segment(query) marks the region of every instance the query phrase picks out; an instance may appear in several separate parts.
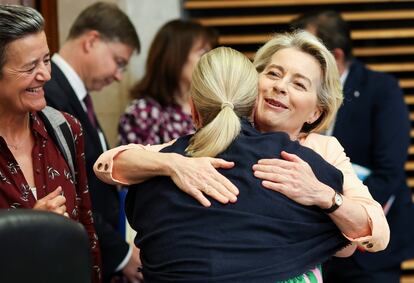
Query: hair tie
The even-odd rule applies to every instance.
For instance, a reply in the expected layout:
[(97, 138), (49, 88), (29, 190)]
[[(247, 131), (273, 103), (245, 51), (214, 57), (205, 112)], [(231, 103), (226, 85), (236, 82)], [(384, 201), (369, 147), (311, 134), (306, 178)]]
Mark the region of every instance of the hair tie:
[(221, 109), (225, 109), (223, 108), (228, 107), (232, 109), (233, 111), (234, 107), (234, 106), (232, 102), (226, 101), (221, 104)]

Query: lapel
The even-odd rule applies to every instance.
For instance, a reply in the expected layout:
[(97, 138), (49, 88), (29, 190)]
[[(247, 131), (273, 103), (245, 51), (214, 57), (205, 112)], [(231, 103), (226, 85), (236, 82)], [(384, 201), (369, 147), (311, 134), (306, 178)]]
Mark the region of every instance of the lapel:
[(354, 59), (351, 64), (350, 67), (347, 79), (346, 79), (344, 87), (344, 98), (348, 100), (353, 99), (358, 91), (360, 91), (360, 86), (364, 79), (364, 70), (365, 68), (363, 64), (357, 60)]
[(362, 88), (362, 84), (364, 79), (364, 65), (360, 62), (354, 59), (350, 65), (349, 72), (344, 85), (343, 89), (343, 93), (344, 97), (342, 106), (339, 109), (337, 114), (336, 121), (333, 134), (336, 136), (343, 131), (345, 126), (349, 120), (355, 110), (355, 103), (358, 103), (358, 98), (363, 92)]
[[(99, 146), (101, 149), (101, 144), (97, 130), (101, 128), (97, 119), (97, 125), (98, 129), (94, 127), (89, 120), (88, 116), (84, 109), (75, 92), (64, 74), (57, 65), (52, 62), (52, 80), (54, 80), (62, 90), (62, 94), (65, 94), (65, 99), (68, 104), (67, 112), (71, 114), (77, 118), (80, 122), (86, 135), (85, 140), (85, 148), (87, 145), (87, 143), (93, 143), (94, 147)], [(105, 142), (107, 144), (106, 139)]]

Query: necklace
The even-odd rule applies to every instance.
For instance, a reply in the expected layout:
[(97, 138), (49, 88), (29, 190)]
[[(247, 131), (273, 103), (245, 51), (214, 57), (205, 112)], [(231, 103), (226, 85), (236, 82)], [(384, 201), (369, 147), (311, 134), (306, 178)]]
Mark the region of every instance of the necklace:
[(20, 142), (18, 143), (12, 144), (8, 143), (6, 139), (3, 137), (4, 140), (7, 146), (12, 150), (16, 151), (20, 149), (25, 145), (28, 140), (30, 141), (31, 137), (31, 133), (29, 131), (29, 135), (25, 138), (22, 138)]
[(4, 140), (9, 149), (16, 151), (20, 149), (25, 145), (28, 140), (30, 141), (32, 137), (30, 136), (32, 135), (30, 127), (30, 115), (31, 114), (27, 115), (22, 126), (26, 127), (27, 128), (23, 130), (22, 135), (23, 136), (18, 143), (14, 143), (12, 144), (7, 141), (6, 137), (7, 135), (3, 133), (0, 132), (0, 135)]
[(10, 144), (6, 142), (7, 146), (12, 149), (16, 150), (16, 151), (22, 147), (28, 139), (23, 139), (20, 143), (16, 144)]

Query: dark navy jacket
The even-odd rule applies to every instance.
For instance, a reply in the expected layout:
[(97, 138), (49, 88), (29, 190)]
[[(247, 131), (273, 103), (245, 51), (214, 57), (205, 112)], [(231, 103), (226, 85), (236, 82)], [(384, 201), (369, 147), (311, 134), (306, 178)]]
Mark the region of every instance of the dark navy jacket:
[(350, 158), (352, 162), (370, 168), (373, 172), (364, 182), (375, 200), (383, 206), (392, 195), (396, 197), (387, 216), (391, 232), (390, 243), (386, 250), (378, 253), (364, 253), (356, 252), (350, 260), (355, 260), (363, 268), (370, 270), (379, 270), (389, 266), (398, 265), (403, 259), (414, 256), (411, 243), (413, 235), (414, 217), (411, 201), (411, 193), (406, 184), (406, 178), (404, 167), (407, 157), (409, 142), (410, 125), (407, 107), (404, 101), (402, 91), (397, 82), (393, 77), (387, 74), (373, 71), (366, 68), (361, 62), (354, 60), (351, 64), (349, 73), (344, 86), (344, 102), (338, 113), (333, 135), (337, 138), (344, 148), (346, 153)]
[[(286, 133), (275, 133), (261, 134), (244, 121), (241, 134), (220, 157), (235, 162), (235, 168), (228, 170), (220, 170), (222, 174), (231, 180), (241, 191), (235, 204), (223, 205), (213, 201), (210, 208), (203, 207), (195, 200), (178, 189), (168, 177), (157, 177), (129, 189), (126, 202), (126, 213), (131, 226), (138, 232), (135, 242), (140, 248), (146, 282), (273, 282), (286, 279), (302, 274), (324, 261), (348, 242), (327, 215), (315, 206), (302, 206), (280, 194), (263, 188), (260, 180), (253, 176), (252, 167), (261, 157), (279, 157), (282, 150), (298, 155), (310, 164), (319, 180), (327, 184), (338, 191), (342, 191), (342, 174), (311, 150), (291, 141)], [(183, 154), (191, 135), (179, 139), (165, 151)]]
[(57, 109), (71, 114), (79, 120), (83, 129), (85, 144), (85, 154), (88, 182), (94, 216), (94, 225), (99, 239), (102, 257), (103, 271), (104, 282), (109, 282), (111, 275), (126, 256), (129, 250), (129, 246), (117, 230), (119, 218), (119, 198), (116, 186), (106, 184), (98, 179), (94, 173), (93, 168), (94, 163), (103, 151), (97, 130), (91, 123), (79, 100), (69, 82), (61, 70), (52, 61), (52, 79), (44, 85), (45, 93), (47, 104)]

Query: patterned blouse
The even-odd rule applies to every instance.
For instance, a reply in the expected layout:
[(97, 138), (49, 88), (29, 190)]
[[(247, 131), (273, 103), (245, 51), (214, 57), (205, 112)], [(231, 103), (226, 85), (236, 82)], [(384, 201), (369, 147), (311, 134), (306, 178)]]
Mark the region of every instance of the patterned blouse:
[(194, 132), (194, 126), (190, 115), (184, 112), (180, 106), (174, 105), (163, 107), (152, 98), (143, 98), (141, 99), (134, 99), (126, 109), (124, 113), (121, 117), (118, 129), (120, 143), (123, 144), (135, 143), (142, 144), (159, 144), (168, 142), (177, 138)]
[[(62, 156), (59, 150), (49, 136), (42, 121), (35, 111), (30, 114), (30, 123), (35, 142), (32, 152), (33, 165), (37, 199), (41, 199), (53, 191), (59, 186), (61, 186), (66, 200), (65, 204), (70, 218), (83, 224), (89, 236), (93, 261), (93, 278), (92, 282), (97, 283), (101, 281), (100, 276), (101, 269), (100, 254), (98, 240), (93, 223), (90, 198), (87, 182), (84, 157), (84, 144), (83, 133), (79, 122), (71, 115), (64, 113), (65, 117), (69, 123), (75, 138), (76, 152), (76, 180), (73, 181), (70, 170), (65, 160)], [(0, 208), (10, 209), (21, 208), (33, 208), (36, 202), (36, 198), (26, 180), (18, 164), (13, 155), (7, 146), (4, 139), (0, 135)]]

